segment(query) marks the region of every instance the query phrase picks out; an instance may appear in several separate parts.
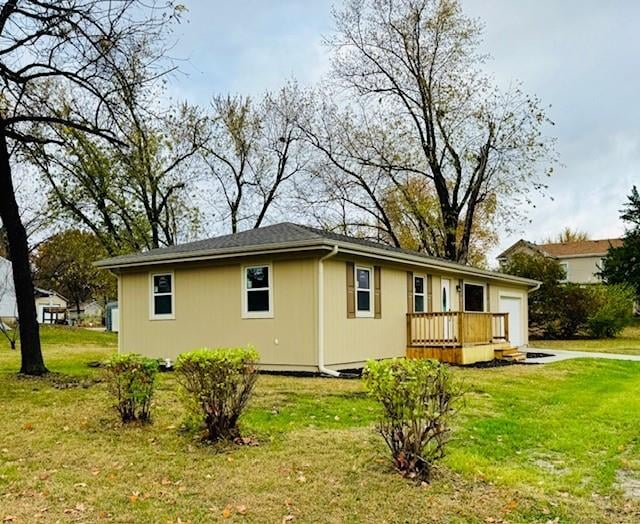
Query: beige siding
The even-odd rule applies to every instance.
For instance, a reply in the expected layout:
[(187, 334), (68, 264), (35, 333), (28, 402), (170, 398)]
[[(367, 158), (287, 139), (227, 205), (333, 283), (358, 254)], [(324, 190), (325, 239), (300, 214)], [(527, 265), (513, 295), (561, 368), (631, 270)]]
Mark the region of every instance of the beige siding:
[[(381, 318), (347, 318), (346, 289), (346, 260), (338, 258), (324, 261), (325, 305), (325, 365), (337, 368), (359, 365), (369, 359), (379, 359), (403, 356), (406, 348), (406, 329), (407, 295), (406, 271), (392, 266), (382, 266), (381, 275)], [(348, 259), (355, 262), (370, 265), (381, 265), (377, 261), (358, 259)]]
[(120, 280), (120, 351), (125, 352), (138, 352), (148, 356), (174, 359), (182, 352), (200, 347), (212, 347), (253, 345), (261, 355), (261, 362), (267, 367), (279, 368), (313, 369), (316, 364), (316, 261), (311, 259), (295, 260), (254, 260), (249, 263), (272, 262), (272, 279), (274, 307), (274, 318), (242, 319), (242, 275), (240, 263), (212, 266), (192, 266), (178, 265), (161, 269), (173, 269), (175, 276), (175, 320), (149, 320), (150, 286), (149, 274), (159, 270), (155, 269), (122, 274)]
[(595, 274), (599, 272), (602, 259), (601, 257), (574, 257), (572, 258), (565, 258), (558, 260), (563, 264), (567, 264), (567, 281), (570, 282), (583, 284), (590, 283), (597, 283), (602, 280)]
[[(137, 352), (154, 357), (175, 359), (181, 352), (200, 347), (240, 346), (251, 344), (260, 352), (262, 365), (267, 369), (317, 370), (317, 280), (318, 258), (288, 259), (282, 257), (221, 264), (177, 265), (161, 268), (175, 272), (175, 320), (149, 320), (150, 274), (159, 271), (155, 269), (122, 273), (119, 279), (120, 309), (120, 351)], [(361, 366), (366, 360), (404, 356), (406, 348), (407, 271), (432, 276), (433, 311), (441, 311), (441, 278), (446, 277), (451, 280), (452, 312), (462, 309), (460, 294), (457, 289), (461, 281), (460, 276), (444, 272), (425, 271), (420, 268), (361, 258), (339, 255), (324, 262), (324, 328), (325, 364), (335, 369)], [(381, 266), (381, 318), (347, 318), (346, 261)], [(274, 318), (242, 319), (242, 265), (271, 262), (274, 309)], [(498, 312), (500, 293), (519, 294), (523, 299), (523, 335), (527, 334), (527, 288), (523, 286), (505, 286), (499, 282), (489, 281), (489, 311)], [(488, 282), (473, 277), (474, 282)]]
[[(462, 280), (459, 275), (443, 272), (436, 273), (422, 269), (385, 264), (372, 260), (336, 257), (325, 262), (325, 352), (327, 365), (337, 369), (361, 364), (368, 359), (390, 358), (404, 355), (406, 348), (407, 270), (422, 275), (432, 275), (433, 303), (433, 311), (441, 311), (441, 278), (449, 278), (452, 296), (451, 311), (458, 311), (462, 309), (461, 293), (456, 290)], [(346, 261), (371, 265), (381, 265), (382, 309), (382, 318), (347, 318), (346, 291)], [(527, 309), (527, 286), (511, 286), (484, 279), (474, 278), (469, 280), (475, 283), (489, 284), (489, 311), (499, 312), (499, 298), (501, 294), (522, 297), (521, 330), (526, 344), (528, 340)]]

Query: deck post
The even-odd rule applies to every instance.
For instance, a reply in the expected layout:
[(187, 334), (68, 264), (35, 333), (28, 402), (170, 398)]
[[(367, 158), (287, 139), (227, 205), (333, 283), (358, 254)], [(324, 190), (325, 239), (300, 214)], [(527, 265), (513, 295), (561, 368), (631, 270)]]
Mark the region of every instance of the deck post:
[(504, 325), (505, 341), (509, 343), (509, 314), (508, 312), (504, 314)]
[(465, 316), (464, 312), (460, 312), (457, 314), (459, 319), (458, 324), (458, 340), (461, 345), (464, 345), (465, 341), (464, 331), (465, 325)]
[(411, 347), (412, 345), (412, 332), (411, 334), (412, 326), (412, 318), (409, 312), (406, 316), (406, 335), (407, 339), (406, 341), (407, 347)]

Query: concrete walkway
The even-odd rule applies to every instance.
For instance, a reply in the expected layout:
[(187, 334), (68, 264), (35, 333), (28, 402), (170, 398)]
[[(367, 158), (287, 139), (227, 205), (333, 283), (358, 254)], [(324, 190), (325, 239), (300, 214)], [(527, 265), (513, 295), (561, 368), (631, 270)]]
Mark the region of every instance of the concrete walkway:
[(640, 361), (640, 355), (594, 352), (550, 349), (536, 348), (530, 348), (528, 351), (538, 353), (548, 353), (553, 356), (538, 358), (528, 358), (521, 362), (527, 364), (543, 364), (578, 358), (587, 358), (606, 359), (617, 360)]

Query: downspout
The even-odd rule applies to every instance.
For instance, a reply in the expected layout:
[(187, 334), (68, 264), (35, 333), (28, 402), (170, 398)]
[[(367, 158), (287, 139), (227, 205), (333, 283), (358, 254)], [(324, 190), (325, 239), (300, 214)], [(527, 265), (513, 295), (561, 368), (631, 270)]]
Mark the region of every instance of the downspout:
[(324, 340), (324, 261), (335, 256), (338, 252), (338, 246), (334, 245), (331, 252), (319, 259), (318, 272), (318, 301), (317, 305), (318, 309), (317, 318), (318, 319), (317, 326), (318, 330), (317, 335), (318, 363), (318, 368), (321, 373), (336, 377), (341, 377), (343, 374), (325, 367)]

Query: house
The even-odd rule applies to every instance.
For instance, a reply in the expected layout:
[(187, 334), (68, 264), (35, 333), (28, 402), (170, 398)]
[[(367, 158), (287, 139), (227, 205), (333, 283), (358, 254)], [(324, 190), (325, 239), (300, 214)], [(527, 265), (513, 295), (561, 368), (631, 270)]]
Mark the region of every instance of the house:
[(7, 321), (15, 319), (17, 316), (17, 307), (14, 287), (12, 270), (10, 261), (4, 258), (0, 257), (0, 321), (4, 320)]
[(527, 317), (528, 293), (540, 285), (536, 281), (462, 265), (414, 252), (291, 223), (282, 223), (225, 236), (102, 260), (96, 266), (109, 269), (118, 276), (119, 350), (173, 360), (182, 352), (200, 347), (253, 345), (259, 352), (263, 369), (334, 373), (338, 370), (363, 367), (367, 360), (402, 356), (435, 358), (464, 364), (488, 359), (528, 342)]
[(582, 284), (592, 284), (602, 281), (598, 275), (602, 259), (607, 253), (610, 247), (616, 248), (622, 246), (623, 239), (613, 238), (612, 239), (586, 240), (557, 243), (551, 243), (537, 244), (521, 239), (496, 257), (502, 265), (515, 253), (539, 254), (556, 259), (565, 270), (566, 282)]
[[(39, 323), (60, 323), (65, 321), (68, 301), (61, 295), (54, 291), (36, 287), (34, 291), (34, 298), (37, 315), (37, 319)], [(0, 257), (0, 319), (13, 321), (18, 315), (11, 262), (4, 258)]]
[(67, 317), (68, 300), (66, 298), (55, 291), (36, 287), (35, 290), (35, 302), (38, 322), (42, 324), (59, 324), (66, 323)]
[(75, 323), (81, 320), (90, 319), (93, 321), (101, 323), (104, 313), (104, 308), (97, 300), (91, 300), (80, 304), (79, 316), (75, 307), (69, 308), (68, 312), (69, 320)]

